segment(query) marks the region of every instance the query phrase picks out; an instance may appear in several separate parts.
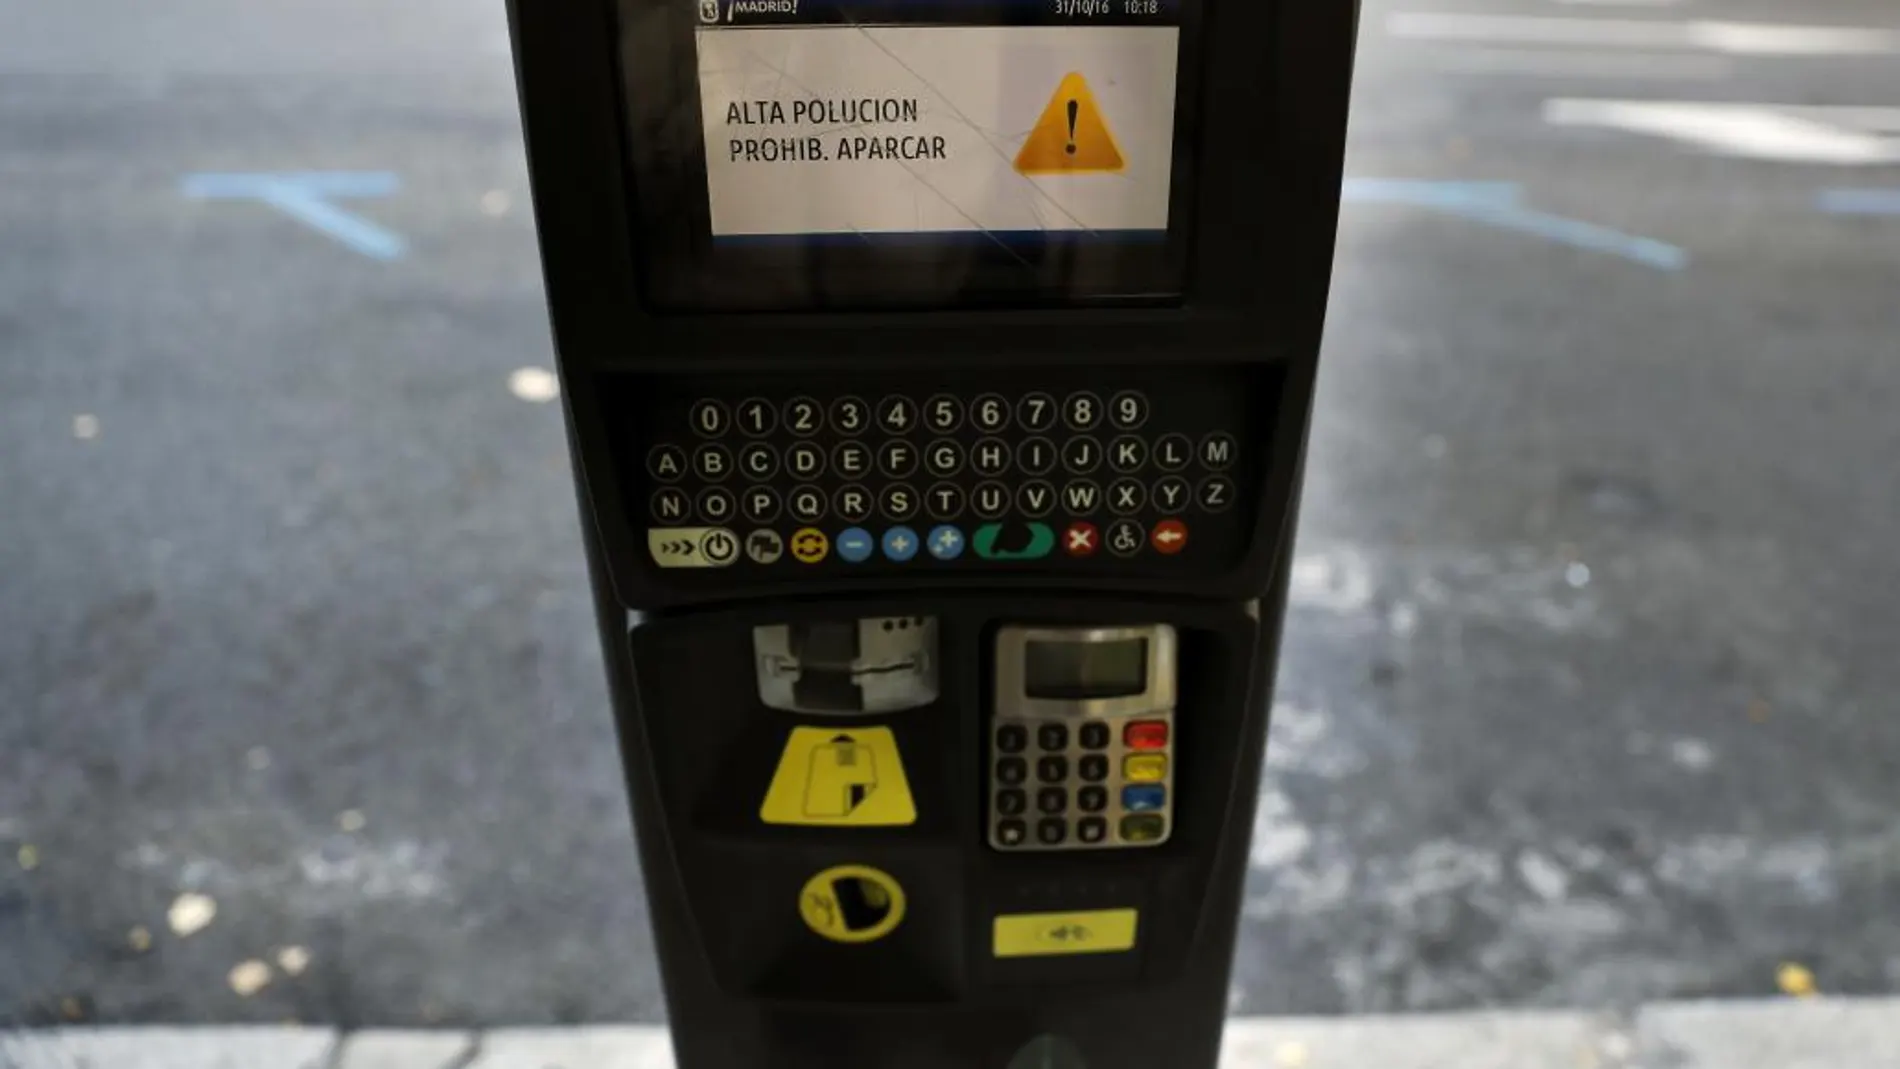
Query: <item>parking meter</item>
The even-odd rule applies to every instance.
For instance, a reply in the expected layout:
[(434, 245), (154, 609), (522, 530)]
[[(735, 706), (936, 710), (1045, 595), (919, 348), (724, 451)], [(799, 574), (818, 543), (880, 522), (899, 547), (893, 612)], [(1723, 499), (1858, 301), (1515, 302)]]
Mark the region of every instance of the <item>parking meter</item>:
[(1260, 769), (1335, 228), (1356, 5), (1348, 0), (547, 0), (510, 6), (543, 260), (595, 595), (678, 1066), (687, 1069), (1206, 1069), (1216, 1065)]

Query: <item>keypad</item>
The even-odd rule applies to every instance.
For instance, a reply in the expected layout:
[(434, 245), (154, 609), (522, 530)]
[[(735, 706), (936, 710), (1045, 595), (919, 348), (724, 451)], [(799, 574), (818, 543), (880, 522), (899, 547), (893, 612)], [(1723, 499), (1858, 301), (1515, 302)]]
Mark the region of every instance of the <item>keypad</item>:
[[(1239, 499), (1260, 462), (1248, 453), (1249, 378), (1239, 371), (1172, 378), (1146, 371), (1126, 381), (966, 391), (864, 377), (849, 394), (812, 392), (810, 382), (753, 380), (729, 393), (679, 383), (641, 393), (648, 417), (632, 432), (637, 472), (645, 481), (632, 500), (644, 508), (650, 558), (659, 568), (769, 568), (788, 579), (813, 570), (889, 574), (901, 569), (971, 568), (1102, 569), (1164, 575), (1184, 568), (1206, 574), (1231, 565), (1250, 543), (1252, 513)], [(837, 551), (840, 534), (853, 527), (869, 534), (869, 552), (848, 557)], [(702, 551), (707, 538), (762, 548), (731, 555)], [(768, 552), (767, 545), (790, 546), (801, 531), (824, 535), (802, 540), (806, 553)], [(912, 530), (915, 539), (887, 539), (898, 526)]]
[(990, 844), (1005, 851), (1151, 846), (1166, 841), (1171, 831), (1174, 782), (1174, 717), (1166, 710), (1112, 718), (1064, 719), (997, 718), (992, 728)]

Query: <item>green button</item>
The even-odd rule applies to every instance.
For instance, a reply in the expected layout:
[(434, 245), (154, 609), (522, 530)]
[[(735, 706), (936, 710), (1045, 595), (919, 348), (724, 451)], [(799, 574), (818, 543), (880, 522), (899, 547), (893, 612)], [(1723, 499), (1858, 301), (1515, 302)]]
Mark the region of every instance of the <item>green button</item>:
[(977, 555), (985, 560), (1035, 560), (1048, 556), (1055, 546), (1054, 530), (1043, 523), (1033, 523), (991, 524), (979, 528), (975, 533), (972, 545)]

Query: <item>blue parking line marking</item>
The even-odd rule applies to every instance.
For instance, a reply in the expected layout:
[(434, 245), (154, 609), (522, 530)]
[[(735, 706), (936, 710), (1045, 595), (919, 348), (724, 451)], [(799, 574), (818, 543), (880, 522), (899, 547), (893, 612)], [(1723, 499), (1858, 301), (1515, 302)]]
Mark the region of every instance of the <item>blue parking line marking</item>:
[(1342, 189), (1343, 198), (1347, 203), (1400, 204), (1438, 211), (1500, 229), (1529, 235), (1575, 248), (1615, 256), (1661, 270), (1678, 271), (1689, 265), (1689, 254), (1681, 248), (1656, 239), (1629, 234), (1589, 222), (1542, 212), (1522, 206), (1522, 188), (1514, 183), (1363, 178), (1347, 178)]
[(1900, 189), (1881, 189), (1877, 188), (1861, 189), (1844, 188), (1823, 190), (1816, 195), (1816, 206), (1824, 213), (1854, 216), (1900, 216)]
[(403, 237), (375, 222), (337, 206), (333, 199), (389, 197), (401, 189), (400, 177), (390, 172), (336, 172), (199, 173), (187, 176), (181, 183), (181, 193), (194, 199), (249, 199), (261, 201), (312, 229), (365, 256), (386, 261), (400, 258), (408, 248)]

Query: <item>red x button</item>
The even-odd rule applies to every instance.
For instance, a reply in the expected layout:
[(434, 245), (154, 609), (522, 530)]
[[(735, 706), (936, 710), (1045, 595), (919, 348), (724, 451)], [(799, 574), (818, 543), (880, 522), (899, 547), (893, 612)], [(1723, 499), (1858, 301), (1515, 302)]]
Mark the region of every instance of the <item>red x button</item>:
[(1079, 521), (1070, 525), (1066, 531), (1064, 545), (1066, 553), (1073, 557), (1091, 557), (1099, 547), (1098, 529), (1091, 523)]

